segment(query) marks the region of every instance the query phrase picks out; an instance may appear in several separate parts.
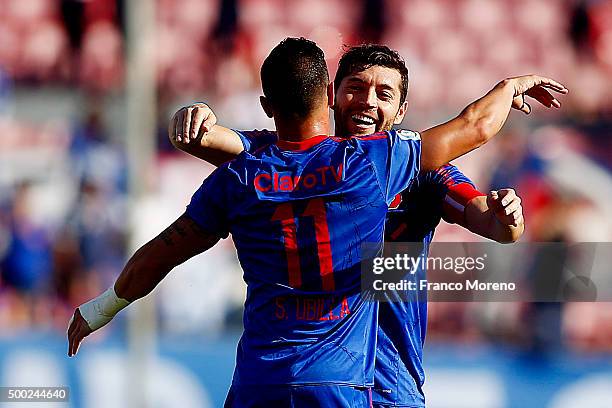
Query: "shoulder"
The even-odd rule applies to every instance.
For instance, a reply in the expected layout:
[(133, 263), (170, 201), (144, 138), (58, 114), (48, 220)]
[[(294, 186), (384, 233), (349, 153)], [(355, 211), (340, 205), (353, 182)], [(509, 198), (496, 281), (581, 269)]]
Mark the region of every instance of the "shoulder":
[(374, 134), (364, 135), (353, 135), (346, 137), (330, 137), (330, 139), (341, 144), (351, 145), (356, 147), (359, 146), (365, 149), (371, 148), (375, 146), (387, 146), (390, 141), (390, 136), (388, 132), (379, 132)]
[(258, 138), (263, 137), (270, 138), (270, 140), (276, 140), (277, 136), (276, 131), (272, 130), (264, 129), (242, 130), (234, 129), (230, 129), (240, 135), (245, 137), (254, 138)]
[(393, 130), (389, 131), (389, 133), (392, 138), (395, 137), (401, 140), (405, 140), (420, 141), (421, 139), (420, 133), (416, 131), (404, 129), (396, 129), (398, 130)]
[(241, 141), (245, 150), (252, 152), (263, 147), (267, 145), (276, 143), (278, 139), (276, 131), (269, 130), (265, 129), (259, 130), (240, 130), (232, 129), (233, 132), (237, 134)]
[(461, 184), (468, 184), (474, 187), (474, 183), (463, 173), (455, 166), (451, 164), (446, 164), (436, 169), (420, 173), (413, 184), (409, 187), (414, 191), (431, 186), (449, 189)]

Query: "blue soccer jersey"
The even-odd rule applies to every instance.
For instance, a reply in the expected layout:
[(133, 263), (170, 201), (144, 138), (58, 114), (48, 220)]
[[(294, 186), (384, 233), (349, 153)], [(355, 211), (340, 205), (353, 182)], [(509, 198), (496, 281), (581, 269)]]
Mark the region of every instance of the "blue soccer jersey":
[[(378, 340), (373, 395), (375, 405), (386, 406), (425, 407), (425, 400), (422, 388), (425, 379), (422, 362), (427, 320), (427, 304), (426, 293), (417, 292), (417, 296), (425, 296), (415, 301), (399, 301), (381, 302), (379, 308)], [(423, 254), (427, 255), (435, 230), (443, 215), (443, 209), (446, 208), (446, 213), (456, 211), (462, 214), (464, 205), (472, 198), (481, 194), (475, 190), (473, 183), (453, 165), (446, 165), (438, 169), (421, 174), (410, 184), (409, 188), (396, 197), (392, 203), (387, 216), (385, 238), (386, 242), (423, 242)], [(411, 279), (417, 282), (425, 277), (426, 271), (420, 268), (412, 275), (407, 275), (405, 279)]]
[(237, 159), (222, 166), (206, 179), (187, 207), (187, 214), (205, 230), (223, 237), (232, 234), (247, 285), (244, 319), (244, 332), (239, 343), (233, 383), (237, 385), (329, 384), (367, 386), (373, 385), (378, 304), (360, 293), (360, 245), (366, 242), (383, 243), (386, 210), (396, 194), (405, 189), (417, 174), (420, 157), (420, 141), (417, 133), (392, 131), (367, 136), (344, 139), (321, 136), (298, 143), (280, 141), (239, 155)]

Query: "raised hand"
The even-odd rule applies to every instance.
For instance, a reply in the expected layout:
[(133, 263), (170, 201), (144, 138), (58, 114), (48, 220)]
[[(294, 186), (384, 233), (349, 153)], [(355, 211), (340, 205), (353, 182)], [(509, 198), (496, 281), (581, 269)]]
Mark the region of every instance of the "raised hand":
[(528, 75), (510, 78), (506, 81), (510, 81), (514, 89), (514, 96), (512, 104), (512, 108), (519, 110), (527, 114), (531, 113), (531, 106), (525, 100), (525, 95), (533, 98), (543, 105), (549, 108), (560, 108), (561, 104), (550, 92), (550, 90), (563, 94), (568, 93), (568, 89), (563, 85), (552, 79), (536, 75)]

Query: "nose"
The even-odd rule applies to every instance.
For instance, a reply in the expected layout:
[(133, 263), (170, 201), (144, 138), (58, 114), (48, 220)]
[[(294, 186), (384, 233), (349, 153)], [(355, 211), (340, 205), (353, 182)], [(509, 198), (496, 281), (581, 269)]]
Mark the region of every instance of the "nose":
[(363, 106), (367, 108), (374, 108), (377, 106), (376, 101), (377, 97), (375, 88), (369, 88), (362, 93), (360, 101)]

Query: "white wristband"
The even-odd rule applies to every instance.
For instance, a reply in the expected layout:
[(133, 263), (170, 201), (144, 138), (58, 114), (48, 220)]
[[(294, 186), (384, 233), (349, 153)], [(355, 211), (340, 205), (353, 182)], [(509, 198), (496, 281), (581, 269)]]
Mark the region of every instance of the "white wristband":
[(78, 309), (92, 331), (94, 331), (102, 327), (112, 320), (113, 317), (121, 310), (127, 306), (130, 302), (117, 296), (114, 290), (114, 287), (111, 287), (95, 299), (81, 305)]

